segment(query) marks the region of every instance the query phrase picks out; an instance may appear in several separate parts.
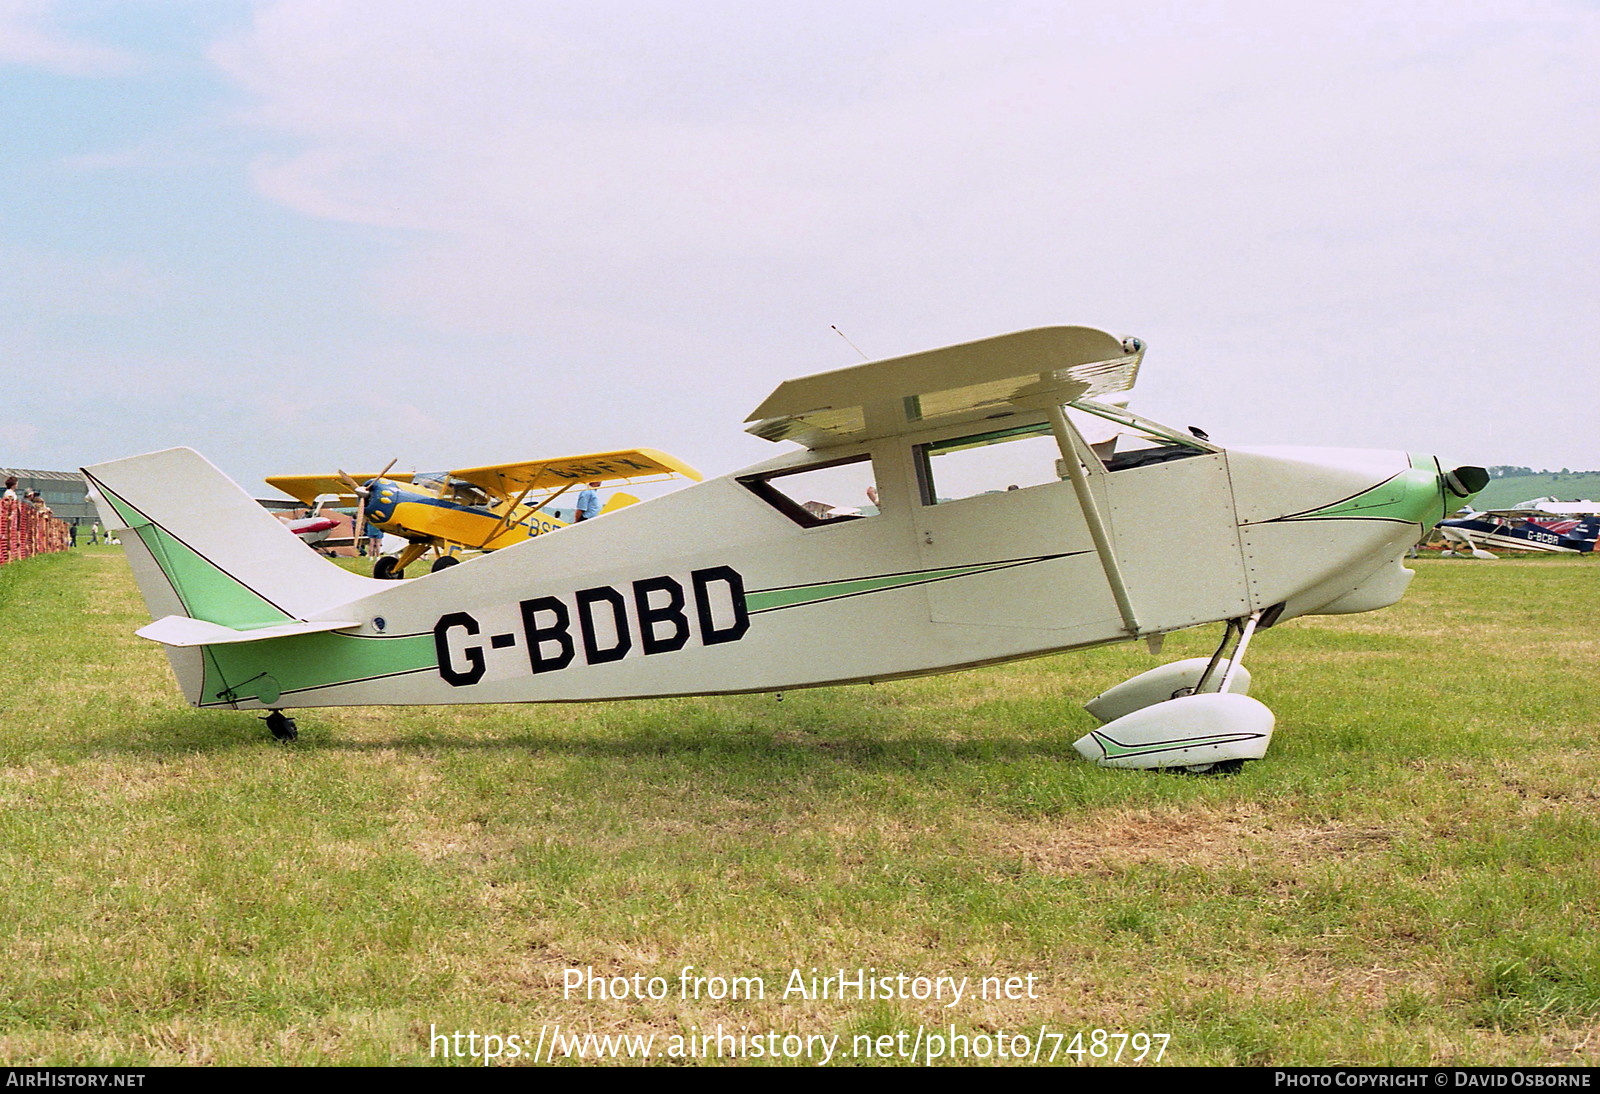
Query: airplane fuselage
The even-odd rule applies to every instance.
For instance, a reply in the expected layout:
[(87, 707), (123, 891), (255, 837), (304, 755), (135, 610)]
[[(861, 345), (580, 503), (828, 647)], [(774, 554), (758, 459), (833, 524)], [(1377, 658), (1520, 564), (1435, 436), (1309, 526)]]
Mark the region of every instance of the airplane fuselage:
[(1545, 553), (1589, 553), (1594, 551), (1596, 543), (1592, 521), (1563, 520), (1553, 516), (1548, 521), (1555, 528), (1533, 519), (1504, 519), (1485, 514), (1476, 514), (1468, 517), (1441, 521), (1438, 526), (1448, 542), (1467, 546), (1492, 547), (1504, 550), (1529, 551)]
[[(1103, 724), (1074, 745), (1103, 766), (1217, 768), (1263, 757), (1275, 717), (1250, 694), (1242, 657), (1256, 631), (1304, 614), (1371, 611), (1397, 601), (1412, 576), (1402, 559), (1425, 530), (1488, 482), (1482, 467), (1442, 470), (1433, 458), (1381, 451), (1220, 448), (1197, 430), (1172, 429), (1100, 398), (1132, 390), (1145, 344), (1083, 326), (1029, 330), (784, 381), (749, 417), (748, 433), (802, 449), (635, 506), (549, 536), (486, 504), (490, 495), (521, 502), (532, 488), (629, 477), (585, 457), (539, 465), (493, 465), (416, 478), (409, 488), (380, 475), (366, 492), (369, 522), (413, 540), (390, 573), (442, 542), (501, 549), (408, 582), (365, 578), (320, 561), (215, 468), (183, 448), (86, 468), (109, 525), (135, 533), (127, 554), (154, 620), (138, 632), (165, 645), (184, 694), (199, 707), (272, 708), (266, 728), (286, 740), (297, 732), (281, 708), (345, 705), (586, 701), (764, 691), (888, 680), (1144, 638), (1208, 623), (1227, 623), (1214, 656), (1161, 665), (1097, 696), (1088, 709)], [(686, 474), (683, 464), (645, 451), (611, 454), (629, 469)], [(327, 488), (324, 476), (277, 479), (295, 497)]]
[(566, 522), (532, 507), (507, 501), (494, 505), (471, 505), (452, 500), (425, 488), (387, 479), (377, 479), (367, 484), (369, 493), (364, 506), (367, 525), (415, 542), (457, 544), (488, 551), (498, 550), (566, 526)]
[[(1277, 616), (1368, 610), (1397, 600), (1411, 575), (1400, 562), (1422, 531), (1444, 514), (1445, 492), (1436, 462), (1395, 452), (1290, 449), (1213, 451), (1091, 475), (1091, 488), (1110, 529), (1133, 625), (1121, 611), (1072, 484), (1058, 480), (952, 500), (930, 497), (916, 453), (970, 426), (843, 451), (797, 452), (420, 579), (396, 584), (354, 579), (363, 593), (310, 618), (361, 621), (352, 629), (180, 652), (185, 689), (200, 706), (251, 706), (558, 701), (775, 690), (918, 675), (1157, 634), (1277, 607)], [(865, 457), (879, 504), (872, 515), (802, 525), (758, 489), (796, 472)]]

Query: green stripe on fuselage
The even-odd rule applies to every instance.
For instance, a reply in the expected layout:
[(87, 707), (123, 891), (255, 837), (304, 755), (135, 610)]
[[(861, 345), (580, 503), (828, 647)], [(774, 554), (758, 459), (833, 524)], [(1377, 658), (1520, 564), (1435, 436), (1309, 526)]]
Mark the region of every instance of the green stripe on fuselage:
[(822, 583), (761, 591), (747, 592), (745, 598), (748, 611), (753, 614), (764, 611), (801, 605), (821, 601), (958, 577), (1037, 560), (1025, 559), (963, 566), (900, 574), (840, 580)]
[[(437, 652), (432, 634), (387, 637), (362, 637), (328, 631), (245, 643), (207, 646), (208, 657), (222, 681), (201, 699), (204, 704), (261, 698), (261, 677), (269, 676), (268, 687), (283, 695), (371, 678), (437, 668)], [(277, 695), (262, 701), (275, 703)], [(231, 698), (224, 694), (231, 688)]]
[(1283, 518), (1289, 520), (1342, 519), (1382, 519), (1414, 523), (1429, 527), (1444, 517), (1445, 507), (1442, 481), (1432, 457), (1409, 454), (1410, 468), (1351, 498), (1317, 509)]

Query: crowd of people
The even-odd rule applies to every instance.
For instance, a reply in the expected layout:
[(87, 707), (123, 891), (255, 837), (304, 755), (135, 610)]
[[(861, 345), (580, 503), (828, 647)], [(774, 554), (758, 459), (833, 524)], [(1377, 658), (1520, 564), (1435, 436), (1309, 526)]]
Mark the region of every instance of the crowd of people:
[[(64, 550), (76, 545), (78, 526), (77, 520), (70, 523), (57, 519), (38, 490), (28, 489), (18, 493), (18, 478), (13, 475), (6, 477), (4, 491), (0, 498), (0, 564), (36, 554)], [(96, 522), (93, 531), (95, 543), (100, 539), (100, 526)]]

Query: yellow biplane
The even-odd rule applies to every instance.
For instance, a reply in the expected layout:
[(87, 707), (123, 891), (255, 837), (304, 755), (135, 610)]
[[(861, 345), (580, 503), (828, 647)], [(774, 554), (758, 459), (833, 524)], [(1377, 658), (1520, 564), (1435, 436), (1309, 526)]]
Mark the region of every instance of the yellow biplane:
[[(308, 505), (333, 496), (339, 504), (358, 508), (367, 527), (402, 537), (409, 542), (398, 556), (386, 555), (375, 561), (375, 578), (402, 578), (405, 568), (432, 550), (437, 554), (433, 570), (457, 564), (459, 551), (495, 551), (568, 525), (551, 510), (556, 501), (570, 494), (570, 505), (582, 497), (581, 491), (605, 484), (642, 484), (683, 477), (698, 481), (703, 477), (685, 462), (654, 449), (637, 449), (468, 468), (443, 472), (389, 474), (394, 462), (376, 475), (298, 475), (269, 477), (265, 482)], [(600, 512), (610, 511), (639, 499), (618, 492)]]

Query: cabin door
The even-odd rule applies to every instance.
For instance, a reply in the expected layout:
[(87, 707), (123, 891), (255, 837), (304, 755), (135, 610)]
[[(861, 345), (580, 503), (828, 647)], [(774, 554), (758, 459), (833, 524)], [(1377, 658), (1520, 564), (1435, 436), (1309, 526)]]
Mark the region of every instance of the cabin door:
[(914, 527), (924, 568), (953, 574), (927, 584), (930, 618), (935, 622), (1051, 632), (1041, 648), (1112, 639), (1121, 632), (1120, 619), (1071, 484), (1058, 478), (1059, 450), (1047, 426), (1031, 425), (915, 446), (912, 452), (916, 479)]
[(1162, 631), (1244, 615), (1249, 609), (1245, 566), (1224, 454), (1206, 453), (1096, 475), (1103, 485), (1103, 515), (1112, 534), (1117, 557), (1141, 629)]

